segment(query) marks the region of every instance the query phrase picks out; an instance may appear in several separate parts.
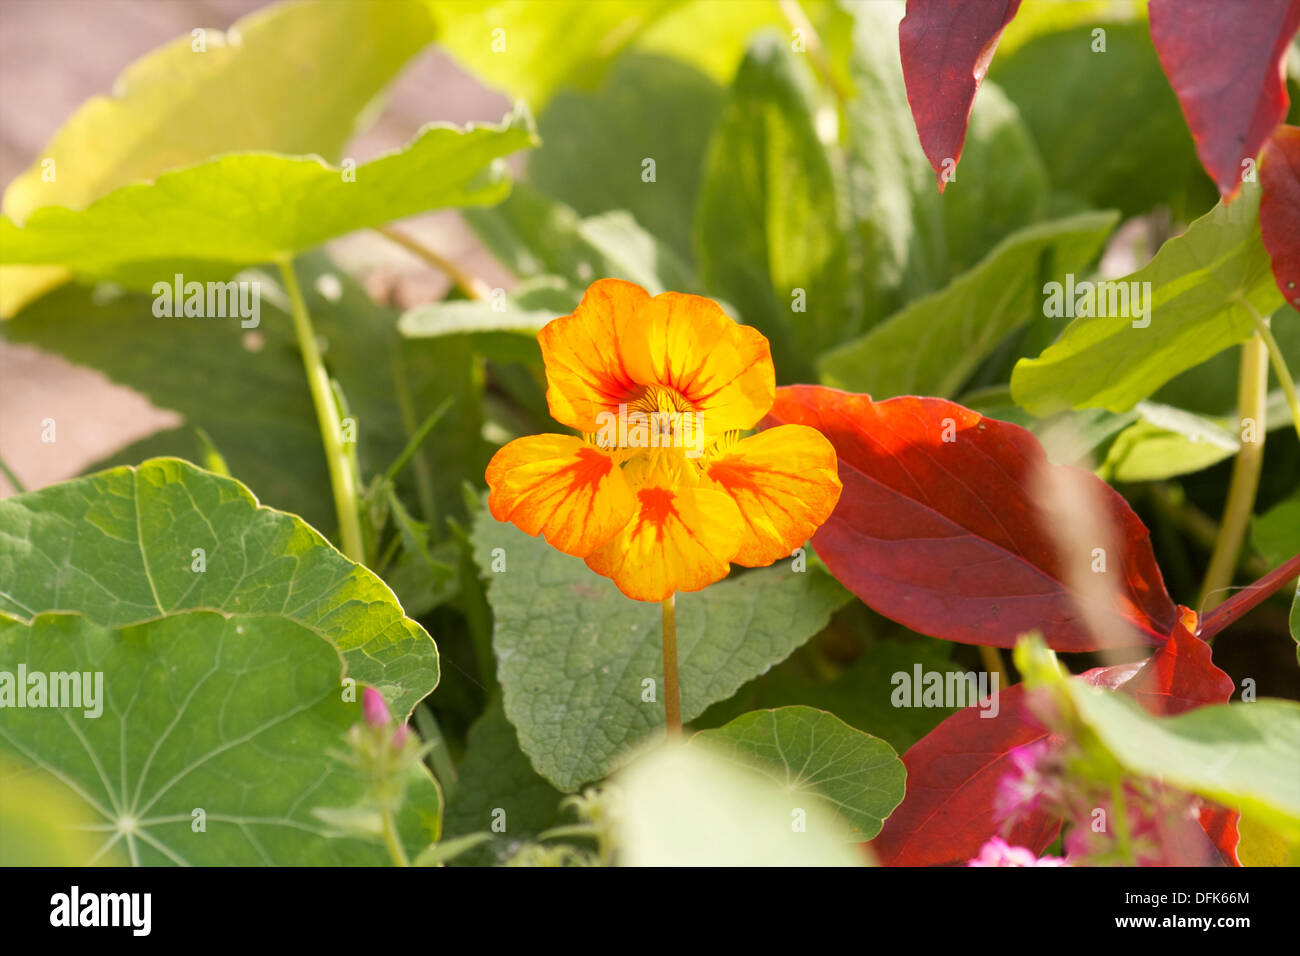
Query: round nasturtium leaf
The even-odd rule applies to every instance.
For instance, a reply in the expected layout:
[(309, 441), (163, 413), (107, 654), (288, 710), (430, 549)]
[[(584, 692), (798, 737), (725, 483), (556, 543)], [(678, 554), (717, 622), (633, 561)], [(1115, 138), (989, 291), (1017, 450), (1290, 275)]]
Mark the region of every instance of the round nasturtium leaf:
[[(112, 851), (138, 865), (381, 865), (390, 859), (378, 840), (332, 834), (315, 810), (357, 807), (366, 792), (360, 772), (342, 760), (347, 729), (362, 720), (359, 692), (342, 680), (343, 664), (338, 651), (305, 625), (275, 614), (189, 611), (122, 628), (103, 628), (80, 614), (41, 614), (29, 623), (0, 616), (0, 747), (1, 791), (34, 785), (60, 790), (62, 798), (94, 821), (80, 826), (95, 839), (84, 864)], [(421, 765), (412, 769), (398, 827), (408, 854), (414, 856), (437, 838), (442, 804), (436, 783)], [(7, 671), (8, 693), (22, 695), (25, 707), (5, 699)]]
[(828, 712), (805, 706), (790, 706), (747, 713), (714, 730), (703, 731), (691, 740), (710, 744), (717, 752), (759, 770), (789, 792), (806, 793), (838, 816), (846, 837), (860, 843), (874, 838), (905, 795), (906, 768), (888, 742), (853, 728)]
[(297, 516), (262, 507), (244, 485), (176, 459), (152, 459), (134, 468), (117, 468), (0, 501), (0, 613), (25, 621), (45, 611), (75, 612), (104, 627), (120, 628), (196, 609), (227, 614), (253, 614), (300, 624), (341, 651), (350, 677), (382, 692), (400, 720), (438, 684), (438, 654), (434, 643), (419, 624), (407, 618), (390, 589), (373, 573), (347, 559)]

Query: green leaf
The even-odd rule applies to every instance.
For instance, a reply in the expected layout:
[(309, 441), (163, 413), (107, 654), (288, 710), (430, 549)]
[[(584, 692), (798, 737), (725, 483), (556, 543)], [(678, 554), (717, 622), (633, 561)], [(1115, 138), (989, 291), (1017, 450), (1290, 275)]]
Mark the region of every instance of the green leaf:
[(536, 142), (528, 113), (516, 110), (500, 126), (484, 125), (461, 130), (447, 125), (429, 124), (404, 148), (346, 171), (315, 158), (256, 153), (229, 154), (200, 164), (162, 173), (151, 183), (123, 186), (79, 210), (48, 206), (29, 215), (22, 228), (0, 216), (0, 241), (6, 262), (59, 264), (84, 277), (113, 279), (130, 287), (152, 289), (158, 279), (170, 287), (173, 271), (162, 264), (177, 260), (238, 266), (285, 258), (343, 234), (438, 208), (498, 202), (509, 192), (508, 178), (496, 160)]
[[(95, 812), (60, 783), (26, 763), (6, 755), (0, 758), (0, 867), (83, 866), (93, 861), (98, 866), (121, 866), (125, 859), (120, 847), (111, 847), (95, 858), (104, 841), (90, 829), (97, 821)], [(0, 733), (5, 724), (0, 720)]]
[[(560, 804), (564, 796), (535, 771), (519, 746), (516, 731), (507, 719), (499, 701), (494, 701), (470, 729), (465, 758), (458, 768), (458, 787), (448, 804), (443, 838), (454, 838), (487, 830), (492, 834), (492, 845), (474, 850), (458, 863), (501, 863), (513, 856), (521, 844), (557, 824), (561, 818)], [(501, 831), (493, 828), (498, 821), (505, 829)]]
[[(539, 190), (572, 207), (582, 217), (619, 209), (629, 212), (640, 226), (670, 247), (683, 262), (692, 260), (692, 226), (703, 158), (725, 95), (717, 83), (690, 66), (664, 57), (630, 53), (619, 59), (599, 88), (592, 92), (565, 91), (538, 118), (538, 129), (546, 146), (529, 156), (528, 177)], [(648, 182), (647, 158), (655, 161), (655, 178)]]
[(541, 364), (541, 355), (537, 337), (543, 326), (557, 317), (572, 313), (581, 295), (555, 276), (524, 282), (508, 295), (488, 300), (444, 300), (414, 307), (403, 314), (398, 323), (399, 332), (406, 338), (436, 340), (454, 336), (472, 336), (475, 350), (497, 361), (520, 361)]
[(134, 468), (119, 468), (0, 501), (0, 612), (28, 621), (45, 612), (77, 612), (101, 627), (124, 628), (187, 611), (201, 610), (284, 619), (317, 634), (341, 651), (352, 678), (380, 690), (403, 719), (438, 682), (438, 652), (423, 628), (405, 616), (386, 584), (366, 569), (347, 560), (299, 518), (260, 506), (244, 486), (175, 459), (154, 459)]
[(899, 754), (904, 752), (954, 712), (956, 707), (893, 707), (890, 699), (895, 687), (892, 676), (898, 673), (912, 674), (915, 667), (942, 673), (965, 673), (965, 669), (949, 658), (950, 643), (926, 639), (906, 643), (895, 640), (880, 640), (869, 646), (849, 668), (829, 682), (793, 670), (792, 660), (769, 671), (741, 689), (734, 697), (711, 706), (697, 723), (714, 728), (751, 710), (805, 704), (830, 712), (854, 728), (887, 741)]
[(755, 326), (769, 338), (781, 381), (805, 380), (815, 356), (858, 328), (855, 311), (847, 307), (847, 251), (839, 181), (816, 125), (815, 88), (806, 61), (790, 51), (788, 38), (765, 32), (752, 42), (738, 72), (706, 158), (696, 214), (696, 252), (704, 285), (735, 305), (743, 322)]
[(1071, 679), (1066, 683), (1082, 718), (1098, 735), (1105, 746), (1130, 771), (1206, 797), (1250, 815), (1293, 841), (1300, 839), (1300, 741), (1300, 703), (1274, 699), (1245, 703), (1204, 706), (1174, 717), (1152, 717), (1124, 695), (1110, 693)]
[[(1230, 206), (1219, 206), (1193, 223), (1184, 234), (1166, 242), (1147, 266), (1117, 282), (1152, 284), (1147, 320), (1124, 316), (1080, 317), (1071, 322), (1059, 339), (1037, 358), (1018, 361), (1010, 381), (1015, 402), (1037, 414), (1049, 414), (1067, 407), (1101, 407), (1116, 411), (1126, 410), (1181, 372), (1250, 337), (1255, 328), (1250, 309), (1267, 316), (1282, 303), (1258, 229), (1259, 187), (1246, 183)], [(1133, 322), (1150, 321), (1145, 327), (1134, 327)]]
[(1119, 208), (1126, 217), (1142, 213), (1163, 202), (1180, 201), (1188, 186), (1201, 177), (1193, 143), (1176, 98), (1160, 66), (1145, 22), (1103, 24), (1105, 52), (1093, 52), (1099, 16), (1073, 28), (1037, 36), (1018, 49), (1008, 49), (1009, 29), (1000, 42), (988, 74), (1018, 106), (1056, 186), (1099, 208)]
[[(1235, 430), (1237, 423), (1229, 417), (1212, 418), (1154, 402), (1141, 401), (1134, 407), (1139, 419), (1123, 430), (1111, 445), (1098, 471), (1099, 476), (1108, 481), (1129, 482), (1161, 480), (1198, 471), (1231, 457), (1240, 449), (1241, 443)], [(1289, 426), (1288, 411), (1284, 395), (1280, 391), (1270, 394), (1266, 419), (1269, 431)]]
[(784, 790), (763, 773), (737, 765), (732, 757), (715, 751), (706, 743), (659, 747), (632, 763), (615, 779), (623, 794), (618, 816), (619, 864), (629, 866), (858, 866), (865, 862), (858, 849), (843, 839), (843, 822), (818, 799)]
[[(95, 96), (82, 105), (46, 145), (33, 165), (7, 186), (2, 212), (21, 223), (38, 207), (52, 205), (80, 209), (111, 190), (222, 153), (260, 149), (291, 154), (315, 153), (337, 161), (346, 142), (377, 113), (378, 96), (413, 55), (433, 39), (433, 23), (424, 4), (410, 0), (392, 0), (381, 4), (316, 1), (275, 4), (236, 21), (228, 31), (204, 30), (204, 52), (195, 52), (197, 38), (189, 32), (133, 62), (116, 81), (112, 96)], [(61, 269), (0, 267), (0, 315), (11, 316), (29, 299), (65, 277)]]
[(1300, 552), (1300, 491), (1283, 500), (1262, 514), (1253, 516), (1251, 523), (1251, 541), (1256, 550), (1261, 553), (1270, 566), (1279, 566)]
[(691, 740), (705, 742), (764, 773), (796, 797), (805, 793), (810, 799), (823, 801), (841, 818), (843, 835), (859, 843), (875, 838), (886, 819), (904, 798), (906, 771), (900, 759), (887, 742), (851, 727), (832, 714), (803, 705), (751, 712), (717, 730), (703, 731)]
[(635, 4), (565, 0), (537, 3), (532, 0), (500, 0), (489, 5), (431, 3), (430, 7), (440, 18), (439, 43), (466, 68), (487, 82), (539, 109), (563, 84), (590, 85), (600, 78), (610, 62), (654, 21), (666, 13), (680, 0), (656, 0)]
[[(95, 816), (99, 847), (122, 847), (136, 865), (380, 865), (388, 860), (381, 843), (327, 836), (313, 809), (357, 804), (365, 794), (366, 776), (329, 753), (343, 751), (345, 731), (363, 720), (359, 702), (344, 702), (339, 654), (317, 629), (283, 614), (260, 612), (220, 613), (206, 610), (171, 613), (126, 626), (102, 627), (81, 614), (40, 614), (27, 623), (0, 616), (0, 659), (25, 663), (29, 706), (0, 709), (0, 756), (13, 754), (39, 769), (43, 785), (60, 784)], [(408, 850), (416, 853), (439, 835), (440, 799), (435, 781), (417, 764), (408, 779), (407, 798), (399, 815), (399, 831)], [(31, 674), (81, 674), (80, 706), (31, 706)], [(86, 708), (92, 683), (95, 707)], [(0, 779), (0, 791), (15, 784)]]
[[(488, 582), (488, 599), (495, 617), (494, 643), (506, 714), (519, 733), (519, 743), (539, 773), (562, 791), (571, 792), (586, 782), (602, 778), (625, 759), (630, 747), (663, 727), (660, 607), (624, 598), (610, 580), (596, 575), (579, 559), (564, 554), (508, 524), (497, 522), (484, 512), (473, 532), (475, 558)], [(683, 721), (690, 720), (787, 656), (826, 625), (831, 613), (849, 599), (846, 591), (817, 565), (800, 574), (783, 564), (740, 574), (695, 593), (677, 595), (677, 625)], [(495, 549), (507, 570), (493, 573)], [(655, 701), (642, 700), (650, 687), (655, 690)]]
[(613, 277), (635, 282), (654, 295), (667, 290), (686, 290), (694, 285), (687, 268), (672, 250), (641, 227), (629, 213), (620, 210), (580, 219), (573, 209), (542, 194), (526, 183), (519, 183), (504, 202), (492, 208), (467, 210), (465, 216), (482, 240), (503, 264), (522, 277), (559, 276), (580, 291), (597, 278)]
[(1042, 282), (1081, 270), (1093, 260), (1119, 217), (1112, 213), (1086, 213), (1070, 218), (1028, 226), (1008, 236), (978, 264), (938, 292), (918, 300), (860, 338), (824, 355), (818, 365), (825, 384), (882, 398), (906, 394), (953, 396), (979, 365), (1009, 334), (1025, 325), (1041, 308)]

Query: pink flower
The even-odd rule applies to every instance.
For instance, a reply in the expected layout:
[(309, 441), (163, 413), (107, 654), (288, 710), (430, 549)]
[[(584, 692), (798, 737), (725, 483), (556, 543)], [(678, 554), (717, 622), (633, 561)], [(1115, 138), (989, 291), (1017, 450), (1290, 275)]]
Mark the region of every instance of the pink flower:
[(392, 720), (390, 712), (381, 694), (372, 688), (366, 687), (363, 692), (363, 712), (365, 720), (370, 726), (379, 728), (388, 726)]
[(999, 780), (995, 796), (995, 817), (1000, 821), (1007, 821), (1041, 810), (1047, 809), (1060, 802), (1063, 796), (1060, 776), (1055, 762), (1057, 746), (1046, 738), (1013, 749), (1007, 754), (1013, 768)]
[(982, 846), (978, 855), (967, 862), (967, 867), (1057, 867), (1070, 865), (1063, 858), (1046, 856), (1039, 858), (1028, 848), (1009, 845), (999, 837), (993, 837)]

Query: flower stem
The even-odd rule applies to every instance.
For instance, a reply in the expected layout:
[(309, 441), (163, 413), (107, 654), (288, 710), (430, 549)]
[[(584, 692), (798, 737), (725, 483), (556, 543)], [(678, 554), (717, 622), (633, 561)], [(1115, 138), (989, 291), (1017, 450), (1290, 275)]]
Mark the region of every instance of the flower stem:
[(415, 256), (448, 276), (467, 298), (474, 300), (485, 300), (490, 297), (491, 291), (486, 282), (470, 273), (452, 260), (427, 246), (405, 233), (389, 226), (375, 227), (375, 231)]
[(27, 491), (23, 484), (0, 456), (0, 472), (6, 477), (17, 493), (21, 494)]
[(667, 732), (670, 739), (680, 739), (682, 732), (680, 697), (678, 678), (676, 634), (675, 595), (670, 595), (661, 603), (662, 619), (662, 632), (664, 691)]
[(410, 861), (402, 845), (395, 825), (393, 812), (385, 808), (382, 812), (382, 829), (384, 841), (395, 866), (404, 867), (410, 867)]
[(338, 411), (327, 372), (324, 366), (314, 331), (291, 260), (282, 257), (278, 262), (286, 293), (290, 301), (294, 327), (322, 438), (338, 518), (342, 552), (356, 563), (364, 563), (365, 555), (355, 474), (344, 445)]
[(991, 675), (996, 674), (1001, 688), (1010, 687), (1010, 681), (999, 650), (995, 647), (979, 645), (978, 650), (984, 668)]
[[(1265, 344), (1275, 374), (1286, 398), (1297, 437), (1300, 438), (1300, 401), (1294, 381), (1290, 373), (1280, 348), (1270, 329), (1269, 321), (1250, 305), (1245, 303), (1255, 323), (1259, 336)], [(1243, 297), (1242, 302), (1247, 302)]]
[(1199, 606), (1202, 616), (1223, 601), (1231, 584), (1253, 509), (1262, 467), (1266, 426), (1266, 406), (1269, 358), (1264, 339), (1257, 334), (1243, 344), (1238, 397), (1238, 425), (1248, 420), (1253, 424), (1254, 440), (1242, 442), (1235, 459), (1222, 519), (1203, 583)]

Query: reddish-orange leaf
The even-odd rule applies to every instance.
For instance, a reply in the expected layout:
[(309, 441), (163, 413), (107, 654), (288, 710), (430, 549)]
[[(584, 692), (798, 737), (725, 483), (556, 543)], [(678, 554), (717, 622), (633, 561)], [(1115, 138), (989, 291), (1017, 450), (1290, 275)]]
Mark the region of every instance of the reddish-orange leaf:
[(1269, 140), (1260, 159), (1259, 169), (1262, 191), (1259, 215), (1263, 242), (1269, 254), (1276, 283), (1286, 299), (1294, 307), (1300, 310), (1300, 127), (1281, 125), (1276, 128)]

